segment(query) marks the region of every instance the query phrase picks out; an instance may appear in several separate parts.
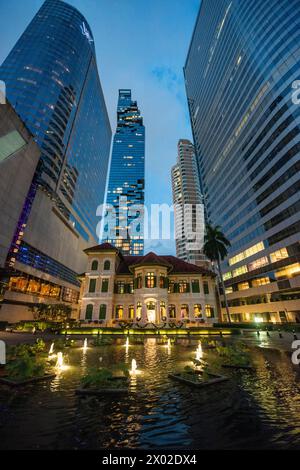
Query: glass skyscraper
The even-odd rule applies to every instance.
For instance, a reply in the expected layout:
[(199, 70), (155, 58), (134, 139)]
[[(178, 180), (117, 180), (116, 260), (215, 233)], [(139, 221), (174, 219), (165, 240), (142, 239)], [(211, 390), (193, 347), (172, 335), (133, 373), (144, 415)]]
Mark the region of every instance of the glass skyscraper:
[(176, 241), (176, 255), (183, 260), (194, 264), (201, 265), (205, 264), (205, 257), (203, 253), (203, 246), (205, 225), (204, 216), (204, 206), (201, 192), (196, 158), (193, 144), (188, 139), (180, 139), (178, 143), (178, 148), (177, 163), (172, 168), (171, 172), (175, 227)]
[(46, 0), (9, 55), (0, 68), (0, 79), (5, 82), (8, 99), (34, 136), (42, 152), (39, 182), (50, 195), (56, 199), (57, 205), (63, 216), (74, 226), (78, 233), (88, 239), (92, 234), (95, 238), (97, 225), (96, 208), (103, 202), (108, 165), (111, 137), (111, 130), (98, 73), (93, 36), (87, 21), (80, 12), (73, 7), (60, 0)]
[(60, 0), (46, 0), (16, 44), (0, 68), (0, 80), (5, 81), (7, 98), (33, 136), (41, 152), (39, 163), (21, 213), (7, 259), (6, 266), (22, 277), (24, 272), (33, 271), (37, 282), (35, 293), (39, 292), (39, 275), (68, 289), (79, 286), (77, 275), (85, 268), (85, 257), (83, 250), (98, 241), (97, 226), (98, 222), (97, 209), (104, 201), (112, 133), (97, 68), (95, 46), (92, 32), (84, 16), (75, 8)]
[[(143, 124), (143, 120), (136, 101), (132, 101), (131, 90), (125, 89), (120, 89), (119, 94), (117, 113), (117, 129), (114, 137), (109, 178), (108, 183), (107, 200), (107, 204), (114, 208), (116, 216), (112, 233), (107, 231), (110, 228), (105, 224), (103, 235), (103, 239), (112, 243), (125, 254), (136, 255), (141, 255), (144, 251), (143, 208), (144, 204), (145, 160), (145, 128)], [(128, 228), (131, 223), (135, 229), (132, 235), (128, 232)]]
[(203, 191), (208, 215), (211, 222), (221, 226), (232, 245), (227, 259), (223, 264), (223, 271), (232, 319), (238, 321), (300, 321), (300, 224), (299, 220), (300, 202), (299, 156), (300, 150), (300, 105), (293, 102), (293, 83), (300, 78), (300, 4), (298, 0), (250, 0), (246, 2), (238, 0), (202, 0), (184, 70), (190, 114)]

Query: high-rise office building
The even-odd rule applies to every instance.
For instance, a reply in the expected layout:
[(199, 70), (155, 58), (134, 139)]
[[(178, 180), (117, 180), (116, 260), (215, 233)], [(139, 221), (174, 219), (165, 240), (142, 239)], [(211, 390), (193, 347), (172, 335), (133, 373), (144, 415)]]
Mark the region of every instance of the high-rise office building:
[[(108, 209), (109, 223), (104, 223), (103, 240), (113, 243), (123, 254), (140, 255), (144, 252), (143, 208), (144, 204), (145, 168), (145, 128), (143, 124), (143, 118), (140, 113), (137, 102), (132, 100), (131, 90), (121, 88), (119, 95), (117, 113), (117, 129), (114, 137), (107, 194), (107, 204), (114, 212), (115, 217), (111, 218), (111, 213)], [(131, 226), (133, 230), (132, 233), (127, 229)]]
[[(12, 271), (13, 283), (8, 279), (8, 288), (23, 293), (29, 271), (34, 271), (36, 283), (32, 288), (31, 297), (22, 298), (22, 303), (35, 303), (41, 293), (40, 278), (46, 278), (60, 289), (64, 287), (70, 291), (69, 298), (76, 299), (79, 283), (76, 275), (83, 270), (85, 262), (83, 250), (97, 241), (96, 227), (99, 222), (96, 215), (97, 207), (103, 203), (111, 140), (111, 129), (98, 73), (93, 35), (86, 20), (78, 10), (60, 0), (46, 0), (10, 53), (0, 68), (0, 80), (5, 81), (7, 98), (27, 128), (32, 133), (41, 153), (40, 159), (19, 219), (4, 266)], [(1, 178), (5, 178), (4, 169), (2, 164)], [(16, 283), (17, 278), (22, 280)], [(21, 164), (19, 170), (23, 171)]]
[(173, 197), (175, 226), (176, 250), (177, 257), (194, 264), (202, 264), (206, 261), (202, 251), (203, 247), (205, 225), (204, 218), (204, 205), (202, 199), (196, 158), (193, 144), (189, 140), (181, 139), (178, 143), (178, 152), (176, 165), (172, 167), (171, 173)]
[(220, 225), (232, 245), (229, 254), (222, 267), (232, 319), (238, 321), (300, 321), (300, 224), (299, 220), (300, 200), (299, 158), (300, 148), (300, 106), (293, 101), (293, 82), (299, 78), (300, 40), (300, 4), (298, 0), (280, 1), (251, 0), (246, 2), (235, 0), (203, 0), (196, 23), (184, 69), (187, 93), (196, 152), (208, 217), (212, 223)]

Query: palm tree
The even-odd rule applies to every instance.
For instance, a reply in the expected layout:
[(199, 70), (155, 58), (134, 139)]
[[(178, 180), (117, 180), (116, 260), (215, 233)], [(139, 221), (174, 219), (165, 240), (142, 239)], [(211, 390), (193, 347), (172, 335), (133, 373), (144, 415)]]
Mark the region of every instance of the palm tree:
[(224, 282), (221, 270), (221, 261), (226, 257), (228, 253), (228, 249), (231, 245), (224, 235), (222, 231), (220, 226), (213, 226), (207, 223), (206, 227), (206, 231), (204, 241), (204, 245), (203, 249), (204, 253), (212, 262), (216, 262), (217, 264), (220, 280), (221, 280), (224, 298), (227, 317), (229, 323), (231, 322), (228, 304), (226, 295)]

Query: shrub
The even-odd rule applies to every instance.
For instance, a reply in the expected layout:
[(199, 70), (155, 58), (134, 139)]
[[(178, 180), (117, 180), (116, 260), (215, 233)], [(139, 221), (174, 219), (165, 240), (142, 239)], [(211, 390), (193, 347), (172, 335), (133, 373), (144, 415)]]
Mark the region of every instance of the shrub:
[(93, 367), (89, 369), (87, 374), (82, 378), (82, 383), (84, 387), (88, 387), (99, 388), (97, 387), (106, 388), (119, 388), (124, 386), (124, 382), (121, 380), (113, 380), (114, 378), (113, 371), (122, 371), (124, 376), (124, 380), (128, 375), (129, 377), (129, 372), (128, 367), (122, 364), (118, 364), (120, 365), (115, 365), (112, 369), (100, 368)]
[(44, 375), (45, 371), (45, 362), (39, 358), (33, 357), (27, 351), (21, 355), (16, 357), (13, 361), (9, 362), (6, 367), (6, 371), (8, 372), (9, 377), (13, 379), (24, 380)]

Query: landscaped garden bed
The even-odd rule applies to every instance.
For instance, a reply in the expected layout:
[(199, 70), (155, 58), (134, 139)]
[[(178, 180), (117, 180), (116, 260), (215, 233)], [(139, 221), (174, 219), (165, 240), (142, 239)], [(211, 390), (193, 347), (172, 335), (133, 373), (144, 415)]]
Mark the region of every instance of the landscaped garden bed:
[(193, 387), (200, 388), (218, 384), (228, 381), (227, 377), (209, 372), (205, 367), (202, 371), (200, 370), (195, 370), (189, 367), (185, 367), (184, 371), (172, 374), (168, 374), (170, 379), (180, 382)]
[[(128, 393), (129, 389), (129, 370), (124, 366), (118, 365), (112, 370), (101, 368), (91, 368), (83, 378), (81, 384), (81, 388), (76, 389), (76, 394), (83, 396), (92, 396), (115, 395), (120, 395)], [(116, 371), (121, 373), (115, 374)]]
[(57, 375), (46, 370), (47, 364), (45, 349), (46, 345), (40, 338), (34, 345), (30, 345), (22, 344), (8, 349), (8, 360), (6, 365), (1, 369), (0, 380), (0, 384), (14, 387), (23, 386), (28, 384), (35, 383), (53, 378)]
[(249, 349), (245, 344), (241, 342), (236, 343), (231, 345), (219, 345), (215, 348), (218, 355), (218, 360), (220, 361), (222, 368), (246, 370), (251, 371), (255, 369), (251, 363), (251, 357)]

